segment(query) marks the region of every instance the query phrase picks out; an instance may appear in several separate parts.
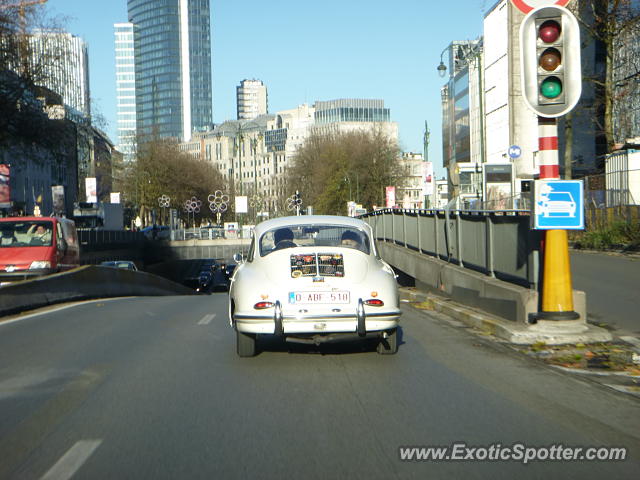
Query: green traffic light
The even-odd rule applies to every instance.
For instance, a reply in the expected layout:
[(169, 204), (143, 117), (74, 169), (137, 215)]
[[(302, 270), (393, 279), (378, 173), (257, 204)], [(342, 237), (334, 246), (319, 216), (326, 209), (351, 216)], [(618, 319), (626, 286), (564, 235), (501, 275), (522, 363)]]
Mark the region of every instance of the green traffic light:
[(540, 92), (542, 96), (549, 99), (553, 99), (558, 97), (562, 92), (562, 83), (559, 78), (555, 77), (548, 77), (541, 83), (540, 88)]

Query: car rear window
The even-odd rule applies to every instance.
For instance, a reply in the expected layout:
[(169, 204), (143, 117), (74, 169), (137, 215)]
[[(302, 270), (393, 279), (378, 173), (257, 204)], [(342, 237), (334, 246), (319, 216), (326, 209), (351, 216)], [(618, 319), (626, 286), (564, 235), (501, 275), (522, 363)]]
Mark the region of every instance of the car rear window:
[(358, 250), (366, 254), (370, 254), (370, 239), (365, 232), (357, 228), (335, 225), (293, 225), (284, 227), (275, 228), (264, 233), (261, 237), (259, 243), (259, 251), (261, 256), (265, 256), (277, 250), (295, 247), (340, 247)]

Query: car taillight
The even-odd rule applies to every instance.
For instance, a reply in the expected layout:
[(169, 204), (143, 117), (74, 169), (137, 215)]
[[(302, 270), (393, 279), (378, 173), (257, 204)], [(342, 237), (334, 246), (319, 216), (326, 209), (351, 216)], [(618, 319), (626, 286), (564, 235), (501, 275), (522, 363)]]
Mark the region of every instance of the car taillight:
[(257, 310), (270, 308), (274, 306), (274, 304), (275, 303), (262, 301), (263, 302), (259, 302), (254, 305), (254, 309), (258, 309)]
[(382, 300), (373, 298), (375, 299), (369, 299), (364, 301), (364, 304), (370, 306), (379, 307), (384, 306), (384, 302)]

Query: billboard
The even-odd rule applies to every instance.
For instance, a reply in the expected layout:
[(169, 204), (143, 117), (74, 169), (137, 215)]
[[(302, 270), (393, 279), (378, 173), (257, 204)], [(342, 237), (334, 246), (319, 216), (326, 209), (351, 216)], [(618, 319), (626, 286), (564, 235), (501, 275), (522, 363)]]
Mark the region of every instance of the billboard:
[(396, 202), (396, 190), (394, 186), (387, 186), (386, 189), (386, 207), (388, 208), (392, 208), (395, 206)]
[(52, 194), (52, 199), (53, 211), (56, 215), (60, 215), (65, 213), (65, 199), (64, 186), (61, 185), (51, 186)]
[(8, 208), (11, 206), (10, 183), (10, 166), (5, 164), (0, 164), (0, 208)]
[(431, 196), (433, 193), (433, 187), (434, 183), (433, 176), (433, 162), (429, 161), (424, 161), (422, 165), (422, 196)]
[(247, 213), (248, 211), (248, 197), (246, 196), (239, 196), (235, 197), (235, 212), (238, 213)]
[(95, 177), (85, 177), (85, 182), (86, 202), (91, 203), (97, 203), (97, 182)]

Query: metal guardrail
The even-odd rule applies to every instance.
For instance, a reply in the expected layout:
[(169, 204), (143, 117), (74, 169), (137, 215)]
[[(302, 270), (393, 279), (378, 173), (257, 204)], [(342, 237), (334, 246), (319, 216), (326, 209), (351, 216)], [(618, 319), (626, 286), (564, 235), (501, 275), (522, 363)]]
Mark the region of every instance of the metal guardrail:
[(530, 212), (526, 210), (511, 210), (495, 211), (382, 209), (364, 215), (360, 217), (371, 226), (378, 241), (390, 242), (423, 254), (512, 283), (537, 290), (540, 276), (540, 233), (530, 228)]

